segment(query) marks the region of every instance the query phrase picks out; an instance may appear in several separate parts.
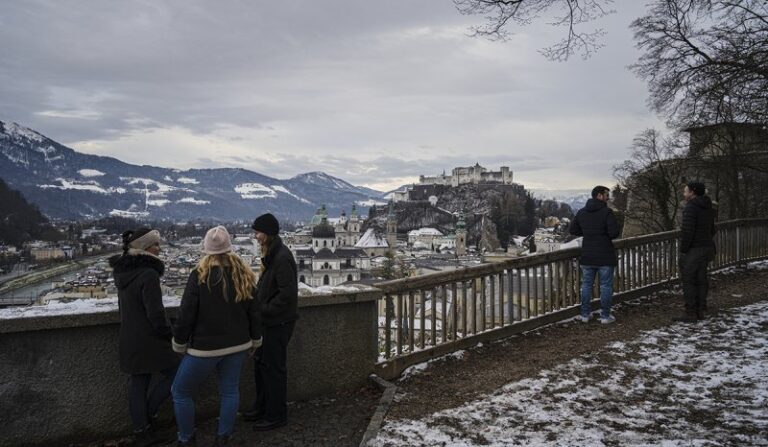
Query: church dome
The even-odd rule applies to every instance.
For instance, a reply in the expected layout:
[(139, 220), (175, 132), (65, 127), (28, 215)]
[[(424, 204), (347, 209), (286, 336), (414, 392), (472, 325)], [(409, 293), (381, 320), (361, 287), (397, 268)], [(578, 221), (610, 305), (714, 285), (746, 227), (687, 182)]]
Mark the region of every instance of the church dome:
[(320, 224), (313, 227), (312, 232), (312, 238), (334, 238), (335, 240), (336, 235), (334, 227), (328, 223), (327, 219), (323, 218)]

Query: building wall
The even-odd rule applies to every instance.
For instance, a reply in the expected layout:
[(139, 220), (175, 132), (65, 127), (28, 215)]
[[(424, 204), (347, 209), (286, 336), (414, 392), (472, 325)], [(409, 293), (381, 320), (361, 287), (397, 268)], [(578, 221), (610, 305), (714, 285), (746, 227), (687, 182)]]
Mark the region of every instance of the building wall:
[[(61, 445), (117, 438), (130, 434), (130, 420), (127, 403), (127, 375), (119, 371), (118, 350), (119, 315), (114, 312), (4, 320), (0, 324), (0, 446), (33, 445)], [(340, 295), (299, 297), (299, 320), (288, 348), (289, 400), (304, 400), (346, 389), (356, 389), (365, 383), (375, 364), (378, 354), (376, 335), (376, 301), (381, 294), (377, 291)], [(197, 395), (197, 410), (200, 418), (213, 417), (218, 411), (218, 396), (213, 375)], [(241, 400), (244, 406), (250, 404), (254, 397), (252, 362), (246, 360), (241, 381)], [(168, 401), (161, 410), (161, 418), (171, 418), (171, 405)]]

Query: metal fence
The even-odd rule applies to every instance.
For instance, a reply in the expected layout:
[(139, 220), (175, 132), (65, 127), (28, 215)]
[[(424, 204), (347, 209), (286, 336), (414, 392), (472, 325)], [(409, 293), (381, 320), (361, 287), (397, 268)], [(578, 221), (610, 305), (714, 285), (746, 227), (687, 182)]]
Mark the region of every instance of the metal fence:
[[(580, 302), (580, 287), (579, 248), (565, 250), (513, 259), (498, 263), (384, 282), (375, 285), (384, 292), (379, 305), (379, 331), (380, 360), (376, 372), (386, 378), (396, 377), (408, 366), (473, 345), (480, 341), (497, 339), (577, 315)], [(613, 241), (619, 260), (614, 275), (614, 298), (616, 302), (660, 289), (678, 277), (679, 230)], [(710, 267), (716, 269), (768, 257), (768, 219), (744, 219), (718, 223), (716, 237), (717, 253)]]

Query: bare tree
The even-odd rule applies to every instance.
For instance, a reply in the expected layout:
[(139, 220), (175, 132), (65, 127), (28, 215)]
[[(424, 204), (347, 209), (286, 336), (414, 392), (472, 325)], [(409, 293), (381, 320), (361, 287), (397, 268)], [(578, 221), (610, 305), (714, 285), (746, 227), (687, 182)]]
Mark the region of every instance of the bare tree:
[(725, 122), (729, 117), (738, 121), (765, 122), (768, 109), (768, 2), (761, 0), (655, 0), (647, 15), (636, 20), (631, 24), (638, 47), (645, 51), (637, 63), (632, 66), (633, 71), (648, 82), (651, 94), (649, 103), (653, 109), (667, 116), (671, 124), (678, 127), (699, 124), (711, 124)]
[(614, 0), (453, 0), (457, 8), (464, 15), (484, 15), (487, 21), (485, 25), (472, 28), (472, 34), (496, 40), (505, 40), (511, 35), (508, 29), (511, 24), (524, 26), (542, 18), (541, 16), (549, 12), (549, 25), (567, 28), (566, 36), (559, 42), (540, 51), (546, 58), (557, 61), (564, 61), (578, 51), (583, 58), (587, 58), (604, 45), (601, 39), (605, 34), (603, 29), (599, 28), (588, 31), (581, 30), (585, 24), (615, 11), (607, 8)]
[(625, 216), (625, 235), (666, 231), (674, 229), (677, 224), (677, 216), (681, 206), (680, 187), (683, 183), (687, 145), (683, 135), (677, 134), (664, 138), (660, 132), (654, 129), (646, 129), (636, 136), (633, 141), (631, 158), (614, 167), (614, 175), (620, 184), (617, 186), (628, 191)]

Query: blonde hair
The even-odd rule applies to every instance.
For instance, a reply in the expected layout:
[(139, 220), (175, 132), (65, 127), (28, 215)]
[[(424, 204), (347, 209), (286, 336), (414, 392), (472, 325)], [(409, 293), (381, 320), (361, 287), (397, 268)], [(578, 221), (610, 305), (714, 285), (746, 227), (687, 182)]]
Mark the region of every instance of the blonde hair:
[[(245, 300), (252, 299), (252, 292), (256, 284), (256, 275), (248, 265), (238, 256), (234, 253), (228, 252), (220, 254), (205, 255), (200, 261), (196, 269), (198, 274), (198, 284), (207, 284), (210, 291), (211, 286), (210, 275), (212, 267), (219, 266), (223, 268), (227, 267), (231, 267), (232, 280), (235, 286), (235, 302), (240, 302)], [(222, 282), (222, 287), (225, 299), (229, 301), (227, 286), (227, 282), (223, 276), (215, 282)]]

